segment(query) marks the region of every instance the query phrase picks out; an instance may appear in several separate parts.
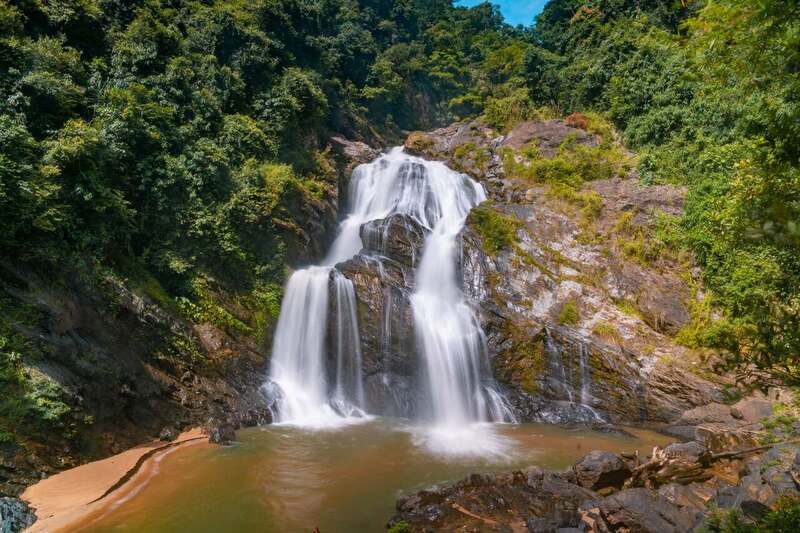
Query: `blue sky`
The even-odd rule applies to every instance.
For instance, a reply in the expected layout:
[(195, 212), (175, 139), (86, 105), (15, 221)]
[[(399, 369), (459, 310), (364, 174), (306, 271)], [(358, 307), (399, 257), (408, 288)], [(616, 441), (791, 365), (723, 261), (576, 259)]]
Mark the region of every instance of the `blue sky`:
[[(508, 23), (515, 25), (520, 24), (529, 25), (533, 23), (536, 15), (541, 12), (548, 0), (490, 0), (495, 4), (499, 5), (502, 13)], [(456, 5), (471, 6), (477, 5), (486, 0), (456, 0)]]

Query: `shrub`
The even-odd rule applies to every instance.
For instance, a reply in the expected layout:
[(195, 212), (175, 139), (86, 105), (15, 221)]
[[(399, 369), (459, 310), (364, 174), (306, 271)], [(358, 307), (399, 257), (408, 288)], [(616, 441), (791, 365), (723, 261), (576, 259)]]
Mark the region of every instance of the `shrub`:
[(562, 307), (558, 317), (558, 323), (565, 325), (576, 325), (580, 320), (580, 313), (577, 304), (573, 301), (567, 301)]
[(481, 237), (484, 250), (488, 255), (496, 255), (502, 250), (506, 250), (512, 247), (517, 241), (516, 232), (521, 226), (521, 222), (513, 216), (503, 214), (489, 207), (480, 206), (475, 208), (470, 212), (469, 220), (470, 225), (475, 228)]
[(404, 521), (399, 521), (387, 529), (387, 533), (411, 533), (411, 529), (408, 523)]

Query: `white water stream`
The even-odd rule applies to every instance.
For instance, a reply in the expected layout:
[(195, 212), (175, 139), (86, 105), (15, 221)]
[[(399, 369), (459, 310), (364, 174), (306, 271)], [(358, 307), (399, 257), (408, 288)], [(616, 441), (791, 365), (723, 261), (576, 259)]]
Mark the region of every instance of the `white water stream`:
[[(275, 338), (270, 378), (282, 391), (276, 415), (278, 422), (317, 427), (344, 424), (365, 413), (355, 295), (352, 283), (336, 270), (335, 265), (356, 255), (363, 248), (359, 232), (363, 224), (398, 214), (408, 215), (427, 230), (416, 278), (416, 287), (411, 299), (415, 332), (392, 332), (417, 336), (422, 358), (422, 404), (420, 412), (426, 423), (426, 443), (441, 452), (481, 452), (499, 447), (491, 431), (484, 427), (476, 431), (473, 424), (514, 419), (500, 394), (493, 388), (482, 329), (463, 294), (458, 276), (459, 235), (470, 209), (486, 199), (482, 186), (468, 177), (441, 164), (410, 156), (397, 147), (373, 162), (356, 168), (351, 182), (349, 200), (350, 213), (340, 225), (339, 233), (322, 265), (295, 271), (287, 285)], [(326, 335), (335, 335), (336, 368), (327, 368)], [(332, 307), (328, 299), (331, 293), (337, 298)], [(336, 317), (328, 317), (330, 308), (335, 310)]]

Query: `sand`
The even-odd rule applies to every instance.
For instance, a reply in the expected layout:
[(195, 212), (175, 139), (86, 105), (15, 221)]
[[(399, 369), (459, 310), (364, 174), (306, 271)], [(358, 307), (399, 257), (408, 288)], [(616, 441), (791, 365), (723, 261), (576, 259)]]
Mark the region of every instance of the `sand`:
[(207, 438), (198, 427), (181, 434), (173, 442), (155, 441), (141, 445), (111, 457), (90, 463), (59, 473), (28, 487), (20, 498), (26, 502), (35, 510), (37, 520), (27, 532), (48, 532), (73, 531), (81, 525), (87, 525), (87, 519), (96, 515), (101, 515), (103, 510), (131, 494), (151, 475), (149, 464), (161, 454), (167, 453), (178, 447), (206, 443)]

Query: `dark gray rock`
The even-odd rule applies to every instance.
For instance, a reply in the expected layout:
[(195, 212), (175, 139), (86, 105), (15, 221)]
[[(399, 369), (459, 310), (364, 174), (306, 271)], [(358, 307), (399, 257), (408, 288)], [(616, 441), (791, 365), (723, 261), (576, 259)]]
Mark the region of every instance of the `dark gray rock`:
[[(413, 270), (390, 258), (368, 253), (363, 253), (337, 266), (337, 269), (352, 282), (356, 297), (356, 313), (358, 320), (365, 396), (369, 412), (395, 416), (413, 416), (414, 397), (417, 375), (417, 351), (416, 340), (413, 334), (413, 316), (409, 298), (413, 287)], [(329, 351), (332, 356), (337, 352), (330, 346)], [(328, 335), (328, 339), (334, 339), (335, 335)]]
[(231, 444), (235, 439), (236, 426), (229, 421), (211, 417), (206, 423), (204, 427), (204, 431), (208, 436), (208, 441), (215, 444), (226, 445)]
[(4, 497), (0, 497), (0, 533), (17, 533), (33, 525), (36, 520), (36, 516), (26, 503), (16, 498)]
[(396, 214), (385, 219), (368, 222), (361, 227), (360, 234), (365, 250), (390, 258), (409, 268), (413, 268), (421, 256), (425, 230), (421, 225), (408, 215)]
[(586, 455), (573, 466), (577, 482), (581, 486), (594, 491), (607, 488), (621, 489), (625, 481), (630, 476), (631, 471), (627, 463), (617, 454), (595, 450)]
[(167, 442), (172, 442), (178, 437), (179, 433), (175, 428), (171, 426), (166, 426), (168, 427), (163, 428), (159, 434), (159, 440)]
[(570, 475), (547, 471), (539, 467), (532, 467), (526, 470), (502, 474), (474, 474), (457, 483), (440, 489), (424, 491), (399, 500), (397, 504), (397, 512), (389, 524), (405, 520), (413, 531), (428, 531), (485, 530), (487, 523), (482, 517), (486, 517), (498, 528), (526, 528), (531, 531), (554, 531), (560, 528), (577, 528), (579, 524), (578, 508), (581, 502), (596, 497), (595, 493), (570, 482)]

